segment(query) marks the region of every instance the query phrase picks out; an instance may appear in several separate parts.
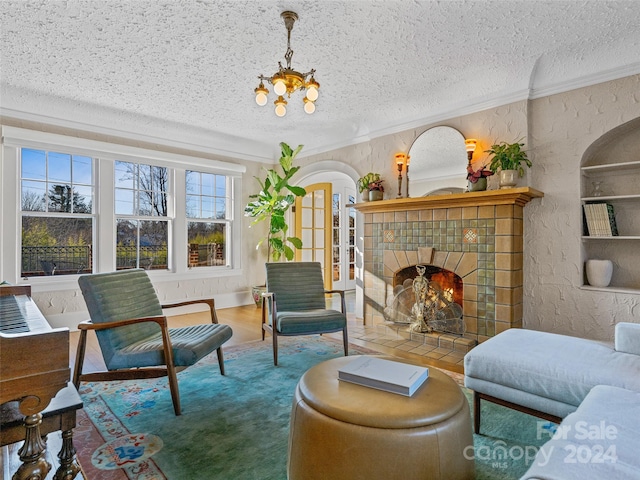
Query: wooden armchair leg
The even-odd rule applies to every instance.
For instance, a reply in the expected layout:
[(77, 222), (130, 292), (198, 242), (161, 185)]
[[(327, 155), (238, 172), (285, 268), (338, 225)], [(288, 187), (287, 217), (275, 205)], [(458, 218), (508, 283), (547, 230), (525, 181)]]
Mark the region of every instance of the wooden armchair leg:
[(349, 352), (348, 343), (348, 337), (347, 328), (345, 325), (345, 328), (343, 330), (343, 336), (344, 352), (345, 356), (348, 356)]
[(275, 330), (275, 329), (272, 330), (273, 346), (273, 352), (274, 366), (278, 366), (278, 351), (277, 334)]
[(175, 366), (171, 365), (171, 366), (167, 365), (168, 376), (168, 380), (175, 414), (177, 416), (181, 415), (181, 408), (180, 404), (179, 391)]
[(81, 330), (76, 355), (73, 378), (73, 383), (77, 390), (79, 387), (80, 381), (80, 377), (82, 373), (84, 358), (86, 350), (87, 334), (87, 330)]
[(222, 347), (219, 347), (216, 352), (217, 352), (217, 356), (221, 375), (225, 375), (224, 358), (223, 354)]
[(481, 413), (480, 408), (480, 399), (481, 401), (480, 395), (476, 392), (474, 391), (474, 431), (475, 435), (480, 433), (480, 417)]

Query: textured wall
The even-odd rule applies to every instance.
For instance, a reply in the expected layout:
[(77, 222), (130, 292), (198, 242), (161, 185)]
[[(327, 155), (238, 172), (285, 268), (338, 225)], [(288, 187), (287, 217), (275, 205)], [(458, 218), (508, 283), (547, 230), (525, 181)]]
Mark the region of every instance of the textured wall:
[[(531, 184), (546, 193), (541, 202), (532, 202), (525, 210), (525, 302), (524, 325), (531, 328), (604, 340), (613, 339), (613, 326), (620, 321), (640, 321), (640, 295), (581, 290), (582, 278), (580, 180), (580, 168), (587, 149), (605, 133), (622, 124), (640, 116), (640, 75), (530, 101), (530, 146), (535, 167), (531, 169)], [(640, 268), (640, 257), (636, 269)]]
[[(438, 123), (456, 128), (467, 138), (476, 138), (479, 142), (477, 152), (482, 152), (496, 140), (511, 142), (523, 138), (535, 166), (519, 182), (545, 192), (545, 198), (531, 202), (524, 209), (525, 231), (524, 286), (524, 327), (602, 340), (612, 340), (614, 323), (625, 321), (640, 321), (640, 295), (581, 290), (582, 278), (580, 180), (580, 165), (588, 147), (609, 130), (640, 116), (640, 75), (634, 76), (527, 102), (519, 102)], [(362, 175), (370, 170), (381, 172), (386, 179), (395, 179), (393, 155), (396, 151), (406, 151), (417, 136), (434, 124), (422, 128), (374, 139), (369, 142), (304, 159), (303, 163), (329, 159), (348, 162)], [(473, 162), (483, 161), (487, 154), (477, 153)], [(391, 187), (384, 198), (393, 198), (396, 193)], [(497, 179), (490, 176), (489, 188), (495, 188)]]
[[(581, 262), (580, 165), (587, 148), (604, 134), (619, 125), (640, 116), (640, 74), (630, 77), (535, 100), (518, 102), (439, 123), (456, 128), (466, 137), (479, 139), (478, 152), (487, 149), (494, 141), (513, 141), (524, 138), (535, 165), (521, 181), (521, 185), (529, 185), (545, 193), (545, 197), (531, 202), (524, 208), (525, 255), (524, 264), (524, 327), (605, 340), (612, 339), (614, 323), (622, 321), (640, 321), (640, 295), (586, 291), (581, 289)], [(305, 167), (321, 160), (332, 160), (350, 165), (361, 175), (371, 171), (378, 171), (391, 181), (386, 196), (395, 195), (393, 186), (397, 175), (393, 163), (393, 154), (398, 151), (406, 151), (417, 136), (434, 125), (426, 126), (378, 138), (365, 143), (302, 159), (300, 163)], [(242, 241), (243, 275), (238, 277), (168, 282), (157, 285), (162, 299), (174, 299), (245, 291), (264, 279), (263, 258), (254, 248), (258, 233), (253, 229), (244, 228)], [(41, 293), (35, 298), (46, 315), (83, 311), (84, 307), (77, 291)], [(242, 202), (247, 202), (249, 193), (255, 190), (254, 175), (259, 175), (261, 165), (245, 161), (247, 168), (243, 182)], [(64, 134), (80, 135), (60, 128), (3, 119), (1, 123)], [(126, 141), (134, 146), (162, 149), (158, 146)], [(80, 134), (98, 140), (106, 140), (95, 134)], [(487, 155), (478, 153), (473, 159), (480, 162)], [(496, 176), (490, 178), (489, 188), (495, 188)], [(250, 220), (243, 217), (243, 226), (248, 227)], [(201, 152), (180, 152), (201, 156)]]

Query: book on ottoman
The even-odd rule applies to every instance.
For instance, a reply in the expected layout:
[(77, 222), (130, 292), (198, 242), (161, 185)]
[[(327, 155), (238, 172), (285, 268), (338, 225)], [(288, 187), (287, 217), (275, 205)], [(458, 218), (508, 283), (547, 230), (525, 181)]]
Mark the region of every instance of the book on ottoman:
[(362, 355), (356, 357), (346, 366), (338, 370), (338, 379), (344, 381), (407, 396), (412, 396), (428, 377), (429, 368), (384, 359), (371, 356)]

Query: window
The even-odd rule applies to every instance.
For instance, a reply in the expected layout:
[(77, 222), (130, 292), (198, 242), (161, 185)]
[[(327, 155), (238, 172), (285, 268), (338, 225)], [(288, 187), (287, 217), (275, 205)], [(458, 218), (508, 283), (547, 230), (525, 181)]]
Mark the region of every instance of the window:
[(86, 156), (50, 151), (21, 148), (20, 153), (20, 168), (21, 250), (21, 277), (86, 273), (92, 271), (93, 255), (92, 249), (93, 239), (93, 198), (94, 194), (93, 179), (93, 159)]
[[(2, 154), (0, 158), (0, 202), (2, 209), (0, 244), (0, 279), (13, 283), (27, 281), (41, 289), (77, 289), (76, 274), (105, 272), (138, 267), (149, 269), (152, 277), (168, 280), (220, 277), (241, 274), (242, 221), (242, 206), (233, 195), (242, 191), (243, 166), (221, 161), (6, 126), (2, 126)], [(190, 244), (197, 244), (197, 260), (190, 261)], [(191, 263), (210, 268), (188, 268)]]
[(143, 268), (148, 269), (168, 269), (169, 223), (168, 200), (169, 176), (169, 168), (121, 161), (115, 161), (115, 167), (116, 255), (116, 269)]
[(220, 266), (229, 264), (227, 242), (230, 220), (230, 208), (231, 203), (229, 181), (227, 176), (188, 170), (186, 174), (186, 216), (188, 220), (187, 234), (188, 238), (188, 267)]

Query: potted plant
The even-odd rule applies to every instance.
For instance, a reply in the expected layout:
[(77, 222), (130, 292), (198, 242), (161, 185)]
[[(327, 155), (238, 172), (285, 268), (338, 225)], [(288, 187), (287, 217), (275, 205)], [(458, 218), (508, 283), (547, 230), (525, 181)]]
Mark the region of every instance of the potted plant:
[(500, 188), (509, 188), (515, 186), (517, 182), (516, 174), (521, 177), (524, 175), (524, 166), (531, 167), (532, 163), (527, 156), (527, 152), (523, 150), (524, 144), (518, 141), (510, 144), (505, 142), (492, 145), (490, 149), (484, 152), (494, 155), (490, 163), (489, 168), (494, 172), (500, 172)]
[(371, 201), (382, 200), (384, 191), (383, 180), (379, 179), (371, 182), (368, 187), (369, 193), (369, 200)]
[(488, 177), (494, 174), (494, 172), (488, 169), (486, 165), (482, 165), (479, 169), (474, 171), (472, 166), (470, 163), (467, 168), (468, 191), (483, 191), (487, 189), (487, 177)]
[[(294, 248), (302, 248), (302, 242), (299, 238), (287, 235), (288, 227), (286, 213), (295, 202), (296, 197), (306, 196), (306, 189), (290, 184), (290, 180), (300, 167), (293, 165), (294, 159), (304, 146), (300, 144), (294, 151), (285, 142), (280, 143), (281, 155), (279, 162), (281, 172), (271, 169), (265, 170), (267, 177), (263, 180), (255, 177), (260, 185), (260, 192), (249, 196), (251, 200), (244, 209), (244, 215), (255, 219), (251, 224), (251, 226), (267, 220), (269, 226), (266, 236), (260, 239), (256, 246), (257, 250), (266, 240), (267, 246), (267, 258), (272, 261), (278, 261), (284, 256), (289, 262), (294, 256)], [(254, 287), (253, 296), (257, 306), (259, 304), (261, 295), (260, 288), (264, 291), (264, 286)]]
[(381, 176), (377, 173), (369, 172), (364, 176), (357, 180), (357, 187), (363, 201), (369, 201), (369, 192), (370, 190), (369, 185), (375, 182), (381, 181)]

